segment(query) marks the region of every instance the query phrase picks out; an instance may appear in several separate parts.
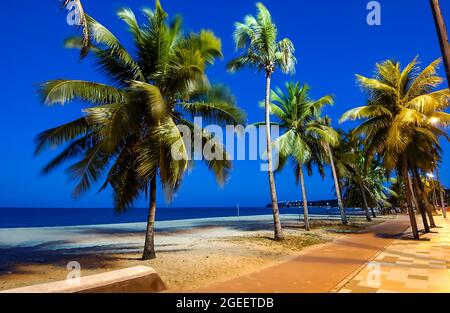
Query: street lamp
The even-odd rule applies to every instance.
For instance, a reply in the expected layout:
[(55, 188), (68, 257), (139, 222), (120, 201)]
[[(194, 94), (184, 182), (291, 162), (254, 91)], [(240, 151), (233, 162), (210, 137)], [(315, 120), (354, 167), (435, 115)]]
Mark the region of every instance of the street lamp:
[(439, 123), (440, 119), (436, 117), (432, 117), (431, 119), (430, 117), (430, 123), (434, 125), (438, 123)]

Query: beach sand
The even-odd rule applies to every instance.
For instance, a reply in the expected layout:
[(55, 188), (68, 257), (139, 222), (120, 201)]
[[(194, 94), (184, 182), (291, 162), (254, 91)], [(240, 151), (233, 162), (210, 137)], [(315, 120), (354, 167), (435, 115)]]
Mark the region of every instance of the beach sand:
[(298, 215), (282, 215), (282, 222), (285, 230), (286, 240), (282, 242), (274, 242), (271, 238), (272, 216), (261, 216), (202, 219), (156, 222), (156, 239), (157, 259), (148, 261), (140, 261), (143, 243), (145, 227), (145, 223), (42, 228), (0, 229), (0, 290), (65, 279), (68, 273), (67, 264), (73, 260), (80, 263), (83, 276), (140, 265), (153, 267), (169, 287), (169, 291), (189, 291), (214, 283), (243, 275), (283, 260), (310, 246), (327, 242), (348, 233), (358, 232), (371, 225), (385, 221), (394, 217), (381, 217), (368, 224), (363, 217), (352, 217), (350, 226), (340, 226), (338, 217), (312, 216), (312, 231), (308, 233), (304, 231)]

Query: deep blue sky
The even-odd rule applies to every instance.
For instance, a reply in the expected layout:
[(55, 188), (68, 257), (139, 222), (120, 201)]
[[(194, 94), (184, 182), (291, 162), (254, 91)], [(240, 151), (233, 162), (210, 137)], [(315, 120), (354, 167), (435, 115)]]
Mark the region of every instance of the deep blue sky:
[[(66, 78), (105, 81), (103, 77), (94, 70), (90, 61), (78, 62), (77, 52), (63, 49), (62, 43), (65, 38), (75, 33), (74, 28), (65, 24), (65, 12), (58, 9), (55, 0), (36, 1), (0, 1), (2, 16), (0, 61), (2, 88), (0, 95), (2, 110), (0, 128), (0, 140), (2, 147), (0, 158), (0, 206), (61, 207), (111, 207), (110, 190), (97, 194), (95, 190), (78, 199), (71, 198), (72, 184), (68, 181), (62, 169), (48, 176), (40, 176), (39, 170), (51, 156), (51, 152), (38, 157), (33, 157), (33, 139), (39, 132), (80, 116), (80, 105), (76, 103), (54, 108), (43, 107), (35, 93), (35, 84), (49, 79)], [(366, 0), (337, 1), (333, 0), (301, 1), (264, 0), (279, 28), (280, 36), (291, 37), (297, 49), (296, 54), (299, 61), (296, 75), (292, 77), (277, 74), (273, 81), (275, 85), (281, 85), (288, 80), (299, 80), (312, 85), (312, 97), (319, 97), (330, 92), (336, 96), (336, 105), (326, 111), (334, 120), (335, 126), (341, 114), (350, 108), (364, 104), (365, 98), (355, 82), (355, 73), (370, 76), (376, 62), (391, 58), (407, 63), (417, 54), (424, 65), (441, 56), (428, 0), (382, 0), (382, 26), (370, 27), (366, 24)], [(254, 0), (227, 1), (211, 0), (162, 0), (165, 9), (171, 14), (183, 14), (187, 29), (198, 30), (204, 27), (213, 30), (222, 40), (225, 59), (214, 66), (209, 72), (211, 80), (228, 84), (237, 97), (239, 105), (248, 111), (249, 122), (260, 121), (264, 115), (258, 105), (264, 94), (264, 77), (249, 70), (230, 75), (225, 71), (225, 63), (235, 55), (232, 35), (234, 22), (242, 19), (246, 13), (255, 13)], [(172, 206), (234, 206), (239, 203), (243, 206), (263, 205), (269, 202), (266, 174), (259, 171), (259, 162), (235, 162), (230, 181), (222, 190), (218, 188), (212, 175), (200, 163), (186, 178)], [(143, 6), (153, 7), (153, 1), (111, 0), (83, 0), (86, 11), (115, 33), (125, 44), (130, 45), (129, 36), (123, 23), (114, 14), (119, 7), (128, 6), (136, 11)], [(300, 199), (300, 190), (295, 184), (290, 170), (277, 176), (277, 187), (280, 200)], [(307, 179), (308, 194), (311, 200), (332, 197), (332, 182), (328, 177), (324, 182), (317, 174)], [(450, 186), (450, 157), (446, 152), (441, 173), (445, 186)], [(441, 0), (446, 20), (450, 25), (450, 3)], [(446, 141), (443, 145), (445, 151), (449, 151), (450, 146)], [(138, 206), (146, 205), (139, 201)]]

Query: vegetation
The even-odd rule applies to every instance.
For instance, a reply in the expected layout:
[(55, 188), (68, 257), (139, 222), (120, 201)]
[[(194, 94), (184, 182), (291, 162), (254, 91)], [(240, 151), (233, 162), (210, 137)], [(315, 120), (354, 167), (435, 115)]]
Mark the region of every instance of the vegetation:
[[(222, 126), (244, 124), (244, 114), (236, 105), (234, 97), (225, 86), (210, 84), (205, 70), (222, 56), (221, 41), (210, 31), (184, 33), (181, 17), (170, 18), (157, 0), (154, 10), (143, 9), (144, 22), (140, 23), (131, 9), (118, 10), (117, 17), (126, 24), (132, 36), (134, 48), (131, 52), (105, 27), (83, 11), (81, 3), (77, 0), (80, 10), (82, 35), (65, 40), (66, 47), (80, 49), (80, 58), (91, 56), (108, 80), (108, 84), (78, 80), (61, 79), (45, 82), (38, 89), (44, 103), (49, 106), (77, 101), (88, 104), (80, 118), (41, 133), (36, 139), (36, 154), (50, 147), (59, 147), (63, 150), (42, 169), (45, 174), (64, 164), (71, 163), (67, 170), (69, 177), (76, 182), (74, 196), (79, 196), (104, 179), (101, 190), (112, 186), (114, 206), (117, 212), (125, 212), (142, 196), (150, 202), (143, 259), (150, 259), (156, 256), (154, 245), (154, 226), (156, 211), (156, 189), (159, 181), (169, 201), (180, 186), (186, 172), (192, 165), (192, 154), (195, 147), (186, 141), (199, 134), (206, 165), (214, 174), (219, 184), (224, 184), (232, 167), (224, 146), (210, 133), (194, 124), (193, 118), (198, 116)], [(450, 139), (444, 128), (450, 125), (450, 115), (444, 111), (449, 107), (450, 89), (436, 90), (443, 81), (437, 74), (440, 59), (420, 70), (417, 57), (403, 69), (398, 61), (387, 60), (377, 65), (374, 77), (356, 76), (359, 84), (367, 94), (367, 104), (353, 109), (343, 114), (341, 121), (360, 120), (361, 124), (347, 132), (333, 129), (330, 118), (322, 116), (322, 108), (335, 102), (330, 94), (314, 101), (309, 97), (309, 86), (288, 82), (284, 91), (279, 88), (270, 90), (273, 73), (279, 69), (286, 74), (294, 72), (296, 62), (294, 44), (287, 38), (279, 40), (277, 28), (268, 9), (262, 3), (256, 3), (257, 14), (247, 16), (235, 25), (234, 39), (239, 55), (226, 65), (232, 73), (246, 67), (265, 73), (264, 123), (267, 136), (268, 177), (274, 222), (274, 237), (276, 241), (283, 239), (275, 181), (272, 148), (276, 147), (280, 156), (280, 171), (289, 160), (302, 191), (305, 230), (310, 230), (304, 169), (311, 176), (315, 167), (324, 178), (326, 164), (330, 165), (343, 225), (348, 223), (344, 205), (363, 208), (367, 221), (377, 217), (377, 212), (388, 213), (393, 208), (405, 209), (409, 215), (414, 238), (420, 238), (416, 220), (416, 212), (420, 213), (426, 232), (436, 226), (432, 215), (440, 204), (443, 208), (443, 186), (430, 176), (442, 160), (441, 138)], [(276, 118), (284, 134), (271, 141), (271, 114)], [(191, 132), (187, 139), (179, 128), (182, 124)], [(436, 19), (438, 31), (443, 32), (442, 22)], [(435, 13), (439, 10), (438, 2), (433, 0)], [(71, 1), (63, 0), (61, 4), (65, 6)]]
[[(42, 171), (47, 173), (68, 161), (76, 161), (67, 170), (70, 178), (77, 181), (73, 195), (78, 196), (89, 189), (105, 175), (106, 179), (101, 190), (110, 185), (113, 190), (114, 205), (117, 212), (125, 212), (141, 195), (149, 198), (149, 213), (143, 259), (154, 258), (154, 225), (156, 209), (156, 190), (158, 177), (169, 201), (174, 191), (180, 187), (184, 174), (191, 163), (191, 150), (176, 125), (186, 125), (195, 134), (200, 134), (202, 141), (202, 148), (207, 147), (215, 156), (218, 152), (223, 158), (205, 158), (206, 165), (215, 175), (220, 184), (224, 183), (232, 166), (222, 144), (214, 139), (213, 135), (193, 124), (190, 117), (199, 116), (222, 125), (243, 123), (243, 113), (235, 106), (234, 99), (225, 87), (209, 85), (204, 69), (221, 55), (221, 42), (211, 31), (203, 31), (186, 35), (182, 31), (181, 18), (170, 19), (157, 0), (155, 10), (144, 9), (145, 23), (140, 25), (131, 9), (120, 9), (117, 16), (127, 24), (134, 40), (135, 50), (131, 55), (111, 32), (91, 17), (86, 15), (87, 25), (93, 43), (89, 51), (103, 74), (111, 81), (112, 86), (93, 82), (64, 79), (49, 81), (41, 85), (40, 92), (43, 102), (48, 105), (63, 104), (76, 100), (86, 101), (89, 105), (81, 118), (41, 133), (36, 140), (36, 153), (41, 153), (46, 147), (65, 146), (64, 150), (51, 161)], [(66, 40), (66, 46), (82, 48), (84, 40), (76, 37)]]
[[(396, 171), (405, 188), (405, 197), (412, 227), (414, 239), (419, 237), (415, 216), (414, 207), (415, 199), (420, 196), (423, 200), (423, 195), (419, 195), (414, 192), (411, 180), (411, 173), (419, 174), (419, 170), (427, 172), (435, 167), (436, 160), (440, 159), (440, 153), (439, 136), (449, 137), (440, 127), (448, 126), (450, 121), (450, 115), (444, 111), (449, 105), (450, 89), (432, 91), (442, 83), (443, 79), (435, 74), (440, 60), (435, 61), (421, 71), (418, 67), (416, 58), (402, 70), (398, 62), (389, 60), (377, 65), (375, 77), (369, 78), (358, 75), (358, 81), (367, 92), (369, 97), (367, 105), (350, 110), (343, 115), (341, 121), (349, 120), (362, 119), (363, 123), (354, 129), (355, 135), (363, 136), (364, 150), (367, 165), (375, 158), (381, 159), (387, 176), (392, 171)], [(432, 221), (432, 214), (428, 210), (430, 221)], [(421, 207), (422, 212), (430, 208)]]
[(270, 100), (271, 78), (276, 69), (279, 68), (285, 73), (293, 73), (296, 60), (294, 56), (294, 44), (287, 38), (277, 41), (278, 31), (267, 8), (261, 3), (257, 3), (257, 13), (256, 17), (250, 15), (246, 16), (243, 23), (236, 23), (235, 26), (234, 38), (237, 49), (241, 50), (241, 55), (228, 63), (228, 67), (230, 71), (234, 72), (245, 67), (255, 68), (259, 72), (264, 71), (266, 78), (265, 115), (267, 144), (268, 164), (269, 168), (268, 173), (274, 221), (274, 234), (275, 240), (279, 240), (283, 239), (282, 229), (279, 214), (274, 174), (273, 170), (272, 149), (272, 144), (270, 128)]
[(301, 184), (304, 213), (305, 230), (310, 230), (308, 214), (308, 206), (304, 174), (304, 166), (310, 176), (313, 171), (313, 165), (317, 166), (322, 176), (324, 176), (324, 160), (326, 157), (328, 147), (338, 144), (338, 134), (332, 128), (320, 122), (322, 107), (333, 104), (333, 100), (332, 96), (327, 95), (316, 101), (309, 98), (309, 86), (298, 83), (286, 83), (286, 94), (279, 87), (276, 91), (272, 91), (270, 109), (280, 122), (279, 126), (285, 133), (275, 140), (274, 144), (279, 152), (280, 158), (280, 164), (279, 169), (282, 169), (287, 161), (291, 161), (296, 179)]

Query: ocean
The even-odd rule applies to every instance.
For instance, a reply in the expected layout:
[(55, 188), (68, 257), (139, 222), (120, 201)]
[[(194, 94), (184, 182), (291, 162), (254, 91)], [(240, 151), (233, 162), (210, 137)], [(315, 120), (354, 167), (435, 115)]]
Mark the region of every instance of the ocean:
[[(143, 208), (138, 208), (132, 209), (122, 214), (116, 214), (112, 208), (10, 208), (5, 207), (0, 209), (0, 228), (42, 227), (67, 226), (109, 224), (146, 222), (148, 210)], [(157, 208), (156, 221), (176, 220), (219, 217), (229, 217), (238, 216), (238, 207), (197, 208), (166, 207)], [(272, 214), (271, 208), (265, 207), (240, 207), (239, 211), (240, 216), (267, 215)], [(339, 208), (321, 208), (313, 207), (309, 209), (309, 214), (324, 215), (339, 215)], [(303, 210), (300, 208), (280, 208), (280, 214), (300, 214)], [(348, 214), (362, 214), (362, 212), (348, 209)]]

